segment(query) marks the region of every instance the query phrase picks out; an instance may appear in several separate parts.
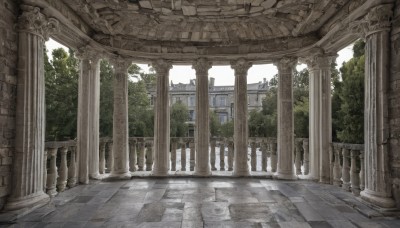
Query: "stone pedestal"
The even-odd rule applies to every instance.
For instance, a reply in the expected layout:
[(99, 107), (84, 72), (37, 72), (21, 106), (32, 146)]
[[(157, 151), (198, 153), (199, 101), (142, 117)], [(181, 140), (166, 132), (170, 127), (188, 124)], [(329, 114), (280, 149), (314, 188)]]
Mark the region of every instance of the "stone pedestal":
[(22, 14), (19, 18), (18, 55), (18, 70), (16, 114), (15, 150), (13, 160), (12, 178), (10, 195), (5, 205), (4, 209), (9, 211), (23, 209), (27, 210), (35, 208), (49, 202), (49, 196), (43, 191), (44, 181), (44, 172), (46, 172), (44, 162), (45, 120), (45, 93), (43, 49), (44, 42), (52, 32), (58, 32), (58, 21), (52, 18), (48, 19), (41, 13), (39, 8), (21, 5)]
[(111, 60), (114, 67), (114, 80), (113, 84), (114, 98), (113, 123), (113, 168), (111, 171), (109, 178), (116, 179), (130, 179), (131, 175), (129, 168), (129, 147), (128, 114), (128, 69), (131, 64), (131, 61), (123, 59), (119, 57)]
[(207, 176), (211, 175), (210, 159), (209, 152), (209, 139), (210, 135), (209, 118), (209, 104), (208, 87), (209, 89), (208, 80), (208, 71), (213, 65), (205, 59), (200, 59), (193, 63), (193, 67), (196, 71), (196, 120), (195, 143), (196, 151), (195, 170), (194, 174), (200, 176)]
[(235, 72), (234, 105), (234, 144), (235, 142), (234, 151), (234, 165), (233, 176), (249, 176), (248, 158), (248, 154), (247, 150), (248, 146), (248, 112), (247, 81), (247, 73), (252, 64), (244, 59), (239, 60), (231, 63), (231, 67)]
[(334, 60), (335, 62), (336, 55), (322, 55), (322, 50), (317, 49), (320, 53), (306, 59), (306, 62), (308, 66), (310, 74), (310, 99), (310, 134), (309, 138), (310, 169), (309, 178), (318, 180), (323, 183), (330, 183), (330, 165), (329, 152), (332, 141), (331, 106), (331, 65)]
[(77, 56), (81, 61), (81, 68), (79, 80), (78, 108), (77, 129), (77, 152), (79, 164), (78, 165), (78, 178), (80, 183), (85, 184), (89, 184), (89, 178), (100, 179), (99, 166), (99, 114), (100, 104), (99, 106), (100, 98), (100, 73), (99, 54), (93, 51), (91, 47), (84, 47), (77, 52)]
[(389, 166), (389, 147), (388, 143), (389, 137), (389, 106), (388, 102), (389, 80), (390, 72), (389, 68), (390, 58), (390, 29), (391, 19), (393, 15), (391, 3), (373, 8), (361, 23), (358, 28), (366, 36), (365, 67), (365, 119), (364, 137), (365, 141), (364, 153), (365, 171), (365, 188), (361, 193), (361, 198), (382, 208), (391, 208), (395, 207), (395, 202), (392, 197), (391, 186), (391, 180)]
[(292, 91), (293, 81), (293, 73), (294, 69), (297, 64), (297, 58), (284, 58), (274, 63), (278, 69), (278, 125), (277, 129), (278, 163), (277, 172), (275, 175), (276, 178), (281, 179), (298, 179), (294, 174), (293, 160), (294, 148), (293, 102), (293, 95)]
[(170, 62), (163, 60), (157, 60), (152, 63), (152, 65), (155, 70), (157, 74), (157, 86), (156, 93), (155, 110), (154, 133), (154, 151), (155, 155), (154, 160), (154, 164), (152, 174), (156, 176), (165, 176), (168, 174), (169, 166), (170, 133), (170, 118), (169, 95), (169, 71), (172, 67), (172, 64)]

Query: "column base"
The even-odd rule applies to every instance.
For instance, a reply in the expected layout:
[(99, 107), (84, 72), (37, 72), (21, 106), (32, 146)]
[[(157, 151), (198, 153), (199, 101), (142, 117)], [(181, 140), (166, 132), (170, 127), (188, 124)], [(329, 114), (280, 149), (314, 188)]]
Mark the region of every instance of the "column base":
[(242, 170), (238, 171), (234, 170), (232, 174), (232, 176), (238, 177), (242, 177), (249, 176), (250, 174), (249, 170)]
[[(23, 210), (23, 213), (26, 214), (35, 209), (49, 203), (50, 199), (49, 195), (43, 192), (42, 192), (30, 197), (25, 197), (21, 199), (17, 199), (9, 198), (4, 208), (5, 211), (12, 211)], [(25, 212), (28, 211), (30, 211), (29, 212)]]
[(297, 176), (293, 174), (289, 174), (281, 173), (277, 172), (279, 173), (275, 173), (273, 176), (274, 179), (287, 180), (297, 180), (298, 178)]
[(96, 173), (94, 174), (90, 174), (89, 177), (90, 179), (101, 180), (102, 179), (102, 175), (100, 173)]
[(212, 172), (210, 170), (202, 171), (195, 170), (193, 174), (195, 176), (211, 176)]
[(363, 191), (361, 191), (360, 196), (361, 194), (361, 199), (362, 199), (379, 207), (384, 208), (394, 208), (396, 207), (396, 203), (395, 202), (392, 198), (380, 196), (376, 194), (372, 191), (366, 189)]
[(115, 172), (111, 172), (111, 174), (105, 179), (112, 180), (130, 180), (131, 178), (131, 174), (128, 170), (128, 172), (121, 173)]

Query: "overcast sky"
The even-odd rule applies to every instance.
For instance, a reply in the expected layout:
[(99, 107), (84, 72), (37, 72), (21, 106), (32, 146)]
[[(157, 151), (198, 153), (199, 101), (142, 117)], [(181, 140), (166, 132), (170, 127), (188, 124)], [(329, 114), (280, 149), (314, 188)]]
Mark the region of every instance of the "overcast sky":
[[(249, 83), (255, 83), (261, 81), (265, 78), (269, 80), (277, 73), (277, 69), (274, 65), (270, 64), (264, 64), (262, 65), (253, 65), (249, 70), (247, 79)], [(215, 85), (234, 85), (234, 71), (228, 66), (213, 66), (209, 71), (209, 77), (215, 77)], [(185, 66), (179, 65), (180, 66), (174, 65), (170, 72), (170, 79), (175, 83), (188, 83), (190, 79), (195, 79), (195, 71), (189, 65)], [(343, 62), (347, 61), (353, 57), (352, 45), (351, 45), (338, 52), (337, 64), (339, 69), (341, 67)], [(46, 43), (47, 51), (50, 58), (52, 50), (56, 49), (61, 47), (67, 49), (66, 47), (62, 45), (51, 39)], [(137, 64), (142, 68), (144, 72), (149, 72), (149, 67), (145, 64)], [(307, 66), (303, 65), (298, 65), (296, 69), (301, 70)]]

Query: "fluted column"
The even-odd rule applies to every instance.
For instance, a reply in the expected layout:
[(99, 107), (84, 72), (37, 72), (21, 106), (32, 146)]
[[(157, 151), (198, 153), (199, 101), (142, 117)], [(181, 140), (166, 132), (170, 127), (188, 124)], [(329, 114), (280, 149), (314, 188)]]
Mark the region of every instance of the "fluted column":
[(389, 81), (390, 72), (389, 68), (390, 62), (390, 33), (391, 21), (393, 14), (393, 4), (387, 4), (378, 6), (372, 9), (360, 23), (356, 24), (355, 28), (364, 35), (366, 41), (365, 62), (365, 100), (364, 119), (365, 161), (365, 188), (361, 193), (361, 198), (380, 207), (387, 208), (395, 207), (395, 203), (393, 199), (389, 166), (389, 115), (389, 103), (388, 99)]
[(292, 88), (293, 84), (293, 72), (297, 63), (297, 58), (284, 58), (279, 60), (274, 63), (278, 69), (278, 125), (277, 129), (278, 163), (278, 168), (275, 177), (281, 179), (294, 179), (298, 178), (294, 175), (293, 161), (294, 143), (294, 135), (293, 102), (293, 92)]
[(208, 71), (213, 65), (205, 59), (201, 58), (194, 62), (192, 68), (196, 70), (196, 119), (195, 146), (196, 150), (195, 155), (195, 170), (194, 174), (201, 176), (207, 176), (211, 175), (209, 148), (210, 127), (209, 126), (209, 94), (208, 87), (209, 89), (208, 78)]
[(77, 51), (76, 55), (81, 61), (81, 66), (79, 80), (78, 105), (77, 132), (77, 142), (78, 170), (78, 178), (80, 183), (87, 184), (89, 183), (89, 177), (95, 179), (100, 179), (99, 166), (99, 131), (100, 87), (100, 73), (99, 54), (90, 47), (86, 46)]
[(231, 67), (235, 72), (234, 105), (234, 140), (235, 144), (234, 149), (234, 167), (233, 176), (245, 176), (249, 175), (248, 158), (248, 113), (247, 82), (247, 74), (248, 70), (253, 64), (244, 59), (239, 60), (231, 63)]
[(156, 72), (157, 76), (157, 84), (156, 95), (155, 110), (154, 133), (154, 151), (155, 153), (153, 170), (152, 174), (158, 176), (164, 176), (168, 174), (169, 166), (170, 133), (170, 118), (169, 95), (169, 71), (172, 67), (172, 65), (169, 61), (163, 60), (158, 60), (151, 63)]
[(22, 14), (19, 18), (18, 25), (19, 32), (18, 39), (18, 69), (16, 114), (15, 151), (13, 155), (13, 165), (11, 187), (11, 193), (5, 206), (4, 210), (16, 210), (24, 208), (33, 208), (43, 205), (49, 201), (49, 196), (43, 191), (45, 170), (44, 162), (45, 120), (45, 92), (43, 50), (44, 41), (48, 39), (49, 35), (58, 31), (58, 21), (52, 18), (48, 18), (40, 12), (39, 8), (23, 5), (21, 5)]
[(330, 183), (330, 169), (329, 148), (332, 142), (331, 105), (331, 64), (336, 60), (336, 55), (323, 55), (322, 50), (318, 49), (316, 54), (306, 59), (310, 74), (310, 89), (309, 93), (310, 105), (310, 116), (309, 120), (310, 130), (309, 142), (310, 142), (309, 148), (310, 158), (310, 171), (309, 178), (318, 180), (323, 183)]
[(109, 178), (118, 179), (130, 179), (131, 175), (129, 168), (129, 142), (128, 119), (128, 69), (131, 64), (131, 61), (119, 57), (110, 60), (114, 68), (114, 79), (113, 83), (114, 99), (113, 122), (113, 162), (113, 168), (111, 171)]

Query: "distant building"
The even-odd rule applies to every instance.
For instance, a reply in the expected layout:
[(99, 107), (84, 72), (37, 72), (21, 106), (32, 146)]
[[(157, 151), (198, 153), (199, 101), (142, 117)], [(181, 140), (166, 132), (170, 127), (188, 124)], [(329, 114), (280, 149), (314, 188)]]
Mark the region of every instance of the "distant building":
[[(220, 123), (226, 123), (234, 118), (234, 86), (214, 86), (215, 79), (211, 77), (209, 81), (209, 108), (217, 113)], [(185, 84), (181, 83), (175, 84), (171, 81), (170, 88), (170, 103), (171, 105), (177, 102), (181, 102), (187, 106), (190, 114), (189, 123), (194, 124), (196, 116), (195, 110), (196, 108), (196, 80), (192, 79), (189, 84)], [(262, 99), (266, 96), (266, 92), (269, 88), (268, 82), (264, 77), (264, 80), (257, 83), (249, 84), (247, 85), (248, 101), (248, 110), (261, 109), (262, 105)], [(155, 95), (155, 89), (150, 89), (150, 95), (153, 99)], [(152, 98), (152, 104), (154, 103)]]

